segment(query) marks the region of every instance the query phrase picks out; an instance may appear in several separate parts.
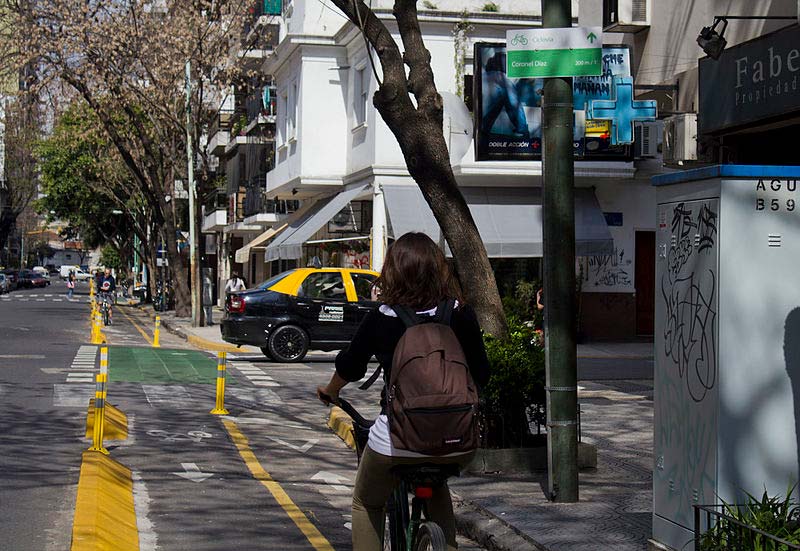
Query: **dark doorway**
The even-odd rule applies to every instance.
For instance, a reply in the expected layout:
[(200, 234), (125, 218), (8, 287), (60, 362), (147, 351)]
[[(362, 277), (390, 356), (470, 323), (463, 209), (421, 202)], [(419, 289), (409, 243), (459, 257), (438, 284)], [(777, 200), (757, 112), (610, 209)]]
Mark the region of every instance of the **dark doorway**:
[(635, 280), (636, 302), (636, 330), (638, 336), (654, 336), (655, 274), (655, 231), (635, 231)]

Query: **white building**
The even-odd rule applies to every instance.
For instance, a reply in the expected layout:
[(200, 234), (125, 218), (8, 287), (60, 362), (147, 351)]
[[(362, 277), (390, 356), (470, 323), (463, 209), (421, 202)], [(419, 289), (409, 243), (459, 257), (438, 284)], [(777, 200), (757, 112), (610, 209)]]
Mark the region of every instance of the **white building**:
[[(378, 84), (359, 29), (327, 3), (294, 0), (284, 5), (279, 44), (262, 69), (273, 76), (278, 99), (274, 167), (266, 176), (266, 194), (271, 199), (300, 199), (304, 205), (281, 232), (270, 230), (257, 241), (272, 274), (318, 257), (324, 265), (365, 266), (380, 269), (388, 240), (409, 230), (425, 231), (441, 242), (439, 230), (415, 183), (408, 175), (398, 143), (370, 102)], [(539, 278), (541, 253), (541, 161), (475, 161), (469, 113), (460, 98), (470, 103), (475, 43), (504, 43), (506, 31), (540, 26), (539, 2), (441, 2), (419, 3), (419, 16), (438, 88), (445, 100), (445, 134), (449, 141), (454, 174), (472, 210), (503, 291), (520, 278)], [(661, 121), (642, 127), (636, 155), (612, 160), (576, 159), (576, 232), (582, 288), (580, 307), (581, 331), (591, 338), (628, 338), (653, 334), (655, 227), (655, 195), (649, 177), (664, 170), (661, 155)], [(696, 142), (692, 124), (697, 107), (697, 59), (704, 55), (694, 41), (701, 27), (710, 24), (719, 7), (716, 2), (638, 2), (644, 11), (624, 21), (626, 2), (620, 1), (619, 19), (603, 37), (604, 44), (628, 46), (637, 99), (656, 99), (662, 116), (676, 117), (689, 124), (684, 155), (674, 155), (673, 167), (696, 159)], [(573, 2), (574, 24), (601, 27), (611, 2)], [(401, 45), (389, 2), (372, 3), (377, 14)], [(755, 36), (764, 25), (747, 23), (729, 37), (730, 44)], [(376, 71), (381, 72), (377, 57), (373, 56)], [(679, 12), (689, 19), (675, 20)]]

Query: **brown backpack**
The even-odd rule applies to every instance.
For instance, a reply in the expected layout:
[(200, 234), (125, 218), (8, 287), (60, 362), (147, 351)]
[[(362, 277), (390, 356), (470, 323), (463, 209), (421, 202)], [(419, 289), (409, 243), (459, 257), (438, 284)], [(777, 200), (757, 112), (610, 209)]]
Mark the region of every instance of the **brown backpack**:
[(435, 316), (429, 321), (423, 321), (410, 309), (393, 305), (394, 310), (407, 327), (394, 352), (391, 371), (387, 386), (387, 407), (392, 444), (394, 448), (435, 456), (473, 451), (478, 445), (478, 399), (477, 388), (470, 373), (462, 347), (450, 326), (450, 319), (454, 306), (453, 300), (439, 305)]

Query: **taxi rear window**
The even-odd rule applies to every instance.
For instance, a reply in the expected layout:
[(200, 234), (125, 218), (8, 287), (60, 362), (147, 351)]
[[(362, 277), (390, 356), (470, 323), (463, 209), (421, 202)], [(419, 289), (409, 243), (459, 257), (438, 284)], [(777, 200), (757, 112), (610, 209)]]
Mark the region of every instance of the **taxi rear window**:
[(297, 270), (289, 270), (281, 273), (269, 279), (262, 283), (257, 286), (258, 289), (265, 290), (271, 287), (279, 282)]

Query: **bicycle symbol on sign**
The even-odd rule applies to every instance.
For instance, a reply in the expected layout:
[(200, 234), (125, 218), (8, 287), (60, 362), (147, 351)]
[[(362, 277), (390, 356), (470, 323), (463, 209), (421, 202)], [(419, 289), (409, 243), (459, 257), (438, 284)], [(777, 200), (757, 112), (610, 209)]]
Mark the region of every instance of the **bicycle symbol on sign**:
[(528, 40), (525, 36), (524, 34), (516, 34), (512, 40), (511, 41), (511, 45), (514, 46), (523, 45), (523, 46), (528, 44)]

